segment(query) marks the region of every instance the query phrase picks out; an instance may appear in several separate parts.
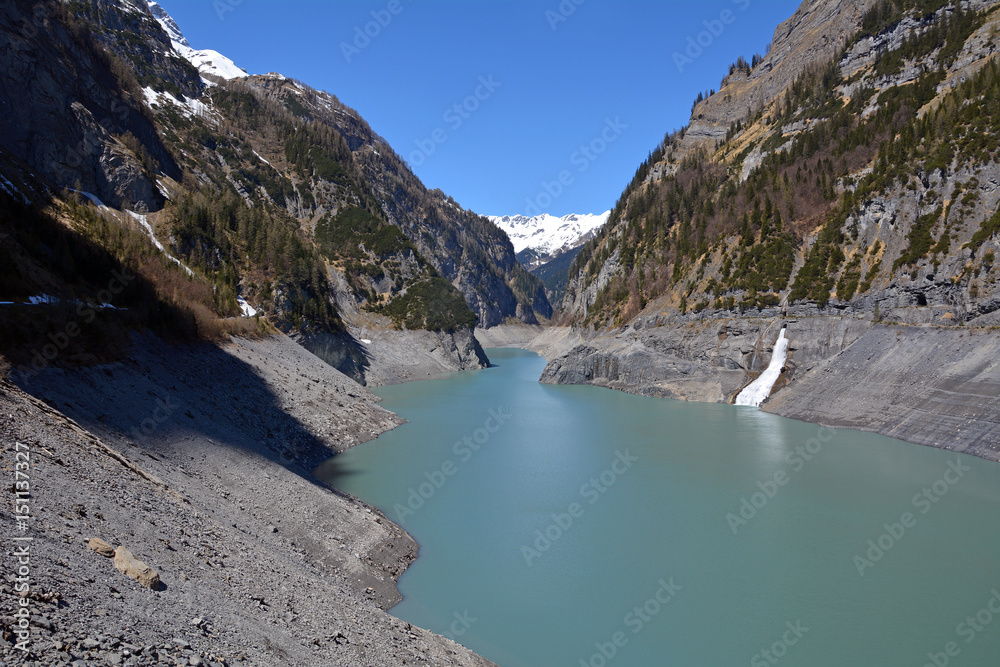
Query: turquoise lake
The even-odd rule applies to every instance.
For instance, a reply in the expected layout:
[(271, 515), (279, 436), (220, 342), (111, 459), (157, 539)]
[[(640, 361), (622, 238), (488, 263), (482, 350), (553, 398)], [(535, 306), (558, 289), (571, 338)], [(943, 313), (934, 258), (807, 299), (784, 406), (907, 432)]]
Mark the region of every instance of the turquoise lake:
[(410, 422), (339, 456), (334, 485), (380, 508), (421, 543), (420, 557), (399, 581), (404, 600), (390, 612), (409, 622), (446, 635), (504, 667), (799, 665), (813, 667), (922, 665), (1000, 666), (1000, 464), (857, 431), (831, 430), (762, 413), (755, 408), (675, 402), (590, 387), (540, 385), (537, 381), (546, 362), (522, 350), (487, 350), (495, 368), (378, 389), (384, 405)]

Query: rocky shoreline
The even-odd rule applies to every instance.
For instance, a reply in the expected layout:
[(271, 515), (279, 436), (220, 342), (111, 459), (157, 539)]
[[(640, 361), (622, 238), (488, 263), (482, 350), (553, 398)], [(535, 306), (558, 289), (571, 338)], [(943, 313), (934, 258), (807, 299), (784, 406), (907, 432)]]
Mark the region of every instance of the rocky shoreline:
[[(262, 340), (239, 340), (227, 345), (174, 346), (150, 337), (137, 337), (126, 362), (66, 371), (55, 367), (27, 377), (15, 371), (0, 387), (0, 432), (3, 444), (3, 467), (13, 493), (13, 471), (19, 450), (30, 455), (30, 512), (22, 532), (11, 503), (5, 503), (0, 535), (8, 545), (17, 537), (30, 537), (29, 653), (16, 649), (20, 592), (9, 552), (0, 585), (4, 664), (219, 665), (492, 665), (458, 644), (395, 618), (384, 612), (400, 599), (395, 580), (416, 557), (418, 546), (407, 533), (369, 506), (324, 486), (310, 472), (334, 453), (370, 439), (401, 422), (371, 394), (282, 335)], [(94, 538), (129, 551), (163, 582), (154, 591), (119, 571), (110, 559), (88, 546)]]
[[(330, 456), (397, 426), (401, 420), (379, 406), (374, 395), (284, 336), (214, 345), (177, 346), (140, 335), (125, 362), (71, 370), (50, 368), (36, 374), (14, 373), (0, 384), (0, 419), (5, 473), (13, 478), (19, 451), (30, 456), (30, 510), (23, 532), (12, 502), (1, 512), (0, 535), (10, 545), (18, 537), (30, 537), (29, 653), (13, 648), (19, 638), (17, 570), (9, 552), (0, 585), (3, 664), (220, 665), (492, 665), (454, 642), (396, 619), (384, 611), (400, 600), (395, 581), (417, 556), (416, 541), (376, 510), (323, 484), (312, 474), (317, 464), (336, 465)], [(993, 329), (888, 325), (851, 315), (657, 322), (640, 320), (617, 333), (598, 333), (567, 328), (507, 325), (480, 331), (461, 348), (516, 347), (534, 350), (549, 360), (541, 381), (592, 384), (646, 395), (726, 403), (769, 361), (771, 344), (781, 326), (787, 324), (791, 355), (775, 390), (761, 409), (786, 417), (873, 432), (1000, 461), (1000, 338)], [(159, 583), (119, 565), (116, 550), (133, 553), (132, 568), (149, 567)], [(407, 344), (429, 348), (425, 339)]]
[(871, 431), (918, 444), (962, 452), (998, 462), (1000, 456), (1000, 336), (994, 327), (933, 326), (926, 323), (937, 311), (910, 313), (913, 324), (879, 323), (861, 313), (835, 314), (805, 313), (795, 318), (779, 314), (754, 318), (641, 317), (621, 331), (603, 332), (508, 327), (477, 333), (486, 348), (492, 345), (523, 347), (539, 352), (549, 360), (540, 381), (557, 384), (590, 384), (643, 395), (703, 402), (732, 402), (738, 392), (766, 367), (780, 327), (788, 326), (789, 357), (771, 396), (760, 408), (778, 415), (825, 425)]

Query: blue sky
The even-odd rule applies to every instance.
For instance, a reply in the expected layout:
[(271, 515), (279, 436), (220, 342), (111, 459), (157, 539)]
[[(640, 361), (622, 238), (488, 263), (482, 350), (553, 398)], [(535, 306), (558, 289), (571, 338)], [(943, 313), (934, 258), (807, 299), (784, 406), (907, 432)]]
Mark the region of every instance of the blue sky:
[(428, 188), (440, 188), (465, 207), (484, 215), (596, 213), (611, 208), (643, 159), (667, 132), (686, 125), (696, 93), (716, 87), (735, 58), (763, 51), (778, 24), (793, 14), (798, 0), (702, 0), (698, 2), (606, 0), (289, 0), (161, 0), (195, 49), (216, 48), (252, 74), (276, 71), (333, 94), (360, 113), (410, 165)]

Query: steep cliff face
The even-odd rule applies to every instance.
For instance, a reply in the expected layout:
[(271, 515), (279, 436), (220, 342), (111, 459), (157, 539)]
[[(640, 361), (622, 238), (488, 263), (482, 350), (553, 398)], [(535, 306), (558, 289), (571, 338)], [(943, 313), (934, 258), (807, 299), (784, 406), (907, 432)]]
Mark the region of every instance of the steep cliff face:
[[(178, 180), (182, 175), (170, 154), (160, 142), (157, 130), (116, 57), (109, 56), (92, 38), (83, 22), (73, 21), (68, 9), (58, 3), (37, 3), (20, 0), (6, 3), (0, 9), (0, 109), (5, 121), (0, 126), (0, 147), (7, 156), (21, 162), (52, 185), (91, 191), (112, 207), (145, 210), (159, 209), (165, 200), (156, 189), (154, 171)], [(125, 145), (134, 139), (143, 144), (149, 160), (144, 164)], [(120, 16), (105, 3), (96, 3), (94, 10), (105, 16)]]
[(810, 303), (872, 314), (909, 306), (943, 307), (950, 322), (969, 321), (995, 309), (997, 286), (991, 269), (996, 251), (997, 179), (1000, 173), (996, 156), (997, 34), (1000, 24), (996, 3), (807, 3), (777, 31), (772, 52), (752, 65), (737, 62), (721, 90), (696, 106), (690, 126), (657, 148), (620, 199), (607, 226), (574, 263), (563, 307), (580, 322), (598, 326), (623, 325), (644, 311), (674, 310), (727, 316), (756, 313), (781, 304)]
[(865, 12), (875, 4), (877, 0), (806, 0), (794, 15), (776, 28), (768, 51), (757, 66), (748, 71), (738, 68), (723, 79), (718, 92), (694, 106), (690, 123), (676, 147), (681, 157), (692, 153), (697, 149), (724, 139), (733, 123), (747, 118), (768, 105), (808, 68), (834, 57), (856, 31)]
[(34, 174), (58, 196), (65, 187), (90, 193), (113, 209), (138, 213), (154, 241), (215, 287), (221, 314), (237, 313), (236, 296), (241, 294), (287, 331), (334, 332), (342, 326), (332, 311), (338, 300), (398, 328), (453, 331), (515, 319), (533, 323), (552, 315), (542, 284), (519, 265), (509, 242), (499, 229), (438, 191), (428, 191), (362, 118), (334, 97), (279, 75), (247, 76), (227, 62), (204, 62), (206, 52), (192, 52), (167, 14), (153, 2), (156, 15), (140, 0), (99, 0), (92, 3), (8, 3), (0, 12), (6, 48), (0, 52), (4, 98), (0, 103), (9, 120), (0, 130), (0, 149), (17, 167), (5, 173), (16, 181)]
[(848, 348), (826, 360), (796, 383), (793, 390), (779, 392), (763, 407), (766, 411), (792, 418), (835, 426), (873, 431), (917, 443), (958, 451), (995, 461), (1000, 459), (1000, 374), (996, 361), (1000, 348), (1000, 339), (981, 330), (935, 329), (877, 325)]

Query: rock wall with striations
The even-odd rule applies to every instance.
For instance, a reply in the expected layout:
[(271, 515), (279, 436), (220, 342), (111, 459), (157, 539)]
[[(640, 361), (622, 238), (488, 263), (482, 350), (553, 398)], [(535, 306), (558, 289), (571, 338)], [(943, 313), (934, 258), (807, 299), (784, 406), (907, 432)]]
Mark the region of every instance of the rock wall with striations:
[(920, 328), (878, 325), (840, 353), (820, 363), (812, 371), (772, 397), (763, 407), (765, 411), (800, 420), (876, 432), (911, 442), (962, 452), (995, 461), (1000, 459), (1000, 338), (988, 330), (944, 328)]
[(788, 325), (789, 355), (780, 385), (808, 371), (816, 364), (848, 347), (871, 327), (870, 321), (854, 317), (740, 318), (702, 320), (664, 316), (639, 319), (620, 332), (589, 337), (568, 351), (550, 360), (541, 377), (541, 382), (556, 384), (591, 384), (643, 395), (704, 402), (729, 403), (747, 383), (768, 365), (773, 344), (782, 325)]
[(690, 123), (680, 143), (681, 154), (694, 150), (710, 141), (723, 140), (732, 124), (751, 115), (769, 103), (782, 92), (808, 67), (832, 58), (844, 45), (857, 28), (864, 13), (874, 4), (876, 0), (806, 0), (795, 13), (775, 30), (770, 49), (759, 66), (754, 68), (749, 75), (737, 71), (723, 79), (719, 91), (698, 104), (693, 111)]

